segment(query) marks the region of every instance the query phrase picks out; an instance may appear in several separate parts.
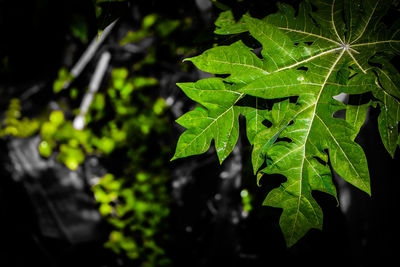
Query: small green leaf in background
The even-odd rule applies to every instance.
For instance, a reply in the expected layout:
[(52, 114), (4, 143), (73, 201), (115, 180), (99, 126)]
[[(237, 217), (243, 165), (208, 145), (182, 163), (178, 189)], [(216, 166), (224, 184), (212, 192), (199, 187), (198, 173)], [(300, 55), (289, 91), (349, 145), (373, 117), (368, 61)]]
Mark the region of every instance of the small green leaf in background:
[(74, 36), (80, 40), (83, 44), (86, 44), (88, 41), (88, 27), (84, 17), (83, 16), (75, 15), (74, 15), (72, 19), (72, 21), (70, 25), (70, 29), (73, 35)]
[(39, 145), (39, 151), (40, 155), (46, 158), (50, 157), (52, 153), (52, 148), (50, 144), (46, 141), (41, 141)]
[(23, 138), (31, 136), (37, 132), (40, 128), (40, 124), (39, 120), (35, 119), (31, 119), (22, 116), (22, 109), (21, 104), (19, 99), (13, 98), (10, 102), (7, 110), (6, 110), (4, 119), (0, 123), (0, 137), (7, 136), (11, 136)]
[(54, 81), (53, 86), (53, 91), (56, 93), (60, 92), (63, 88), (65, 84), (71, 81), (72, 81), (73, 77), (68, 71), (67, 69), (63, 67), (62, 69), (61, 67), (58, 73), (58, 77), (57, 80)]
[(166, 109), (168, 107), (164, 99), (162, 98), (158, 98), (154, 104), (153, 106), (153, 110), (156, 115), (161, 115)]
[(60, 151), (57, 157), (57, 160), (65, 164), (68, 168), (72, 170), (76, 170), (79, 166), (84, 161), (85, 157), (84, 153), (81, 149), (77, 147), (64, 144), (60, 144)]
[(58, 110), (51, 112), (51, 113), (49, 117), (49, 121), (56, 126), (58, 126), (65, 122), (64, 118), (64, 115), (62, 111)]
[(242, 200), (243, 210), (244, 211), (247, 213), (249, 213), (252, 209), (251, 201), (252, 199), (247, 189), (243, 189), (242, 191), (241, 189), (240, 195)]

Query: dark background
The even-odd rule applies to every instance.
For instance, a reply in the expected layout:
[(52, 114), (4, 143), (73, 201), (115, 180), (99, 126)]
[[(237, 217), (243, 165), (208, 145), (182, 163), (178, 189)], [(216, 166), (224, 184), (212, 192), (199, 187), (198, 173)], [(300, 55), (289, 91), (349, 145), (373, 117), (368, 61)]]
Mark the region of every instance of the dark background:
[[(171, 181), (170, 191), (173, 198), (169, 220), (168, 241), (165, 248), (174, 266), (273, 266), (277, 264), (284, 266), (383, 266), (397, 262), (399, 230), (397, 216), (399, 209), (398, 200), (400, 151), (392, 160), (381, 143), (376, 122), (379, 110), (371, 108), (368, 121), (357, 138), (367, 156), (371, 177), (372, 197), (368, 196), (348, 184), (341, 185), (338, 194), (346, 194), (349, 204), (348, 210), (344, 213), (331, 196), (317, 192), (313, 194), (324, 211), (323, 231), (312, 230), (292, 248), (286, 248), (279, 227), (280, 210), (261, 206), (262, 201), (268, 192), (282, 181), (281, 177), (263, 177), (261, 188), (257, 187), (248, 161), (250, 149), (243, 132), (239, 146), (241, 153), (236, 153), (220, 166), (213, 151), (207, 154), (170, 163)], [(109, 227), (102, 219), (79, 223), (88, 235), (73, 241), (64, 239), (61, 234), (45, 234), (39, 226), (40, 221), (55, 214), (38, 214), (38, 205), (48, 205), (58, 195), (49, 195), (46, 189), (57, 187), (57, 180), (68, 174), (58, 165), (47, 166), (45, 171), (29, 168), (17, 170), (11, 156), (20, 151), (35, 166), (40, 161), (30, 156), (28, 149), (36, 140), (32, 138), (17, 142), (11, 138), (7, 138), (0, 141), (0, 154), (2, 161), (0, 181), (0, 232), (1, 239), (0, 266), (138, 266), (102, 247), (108, 235)], [(0, 58), (8, 56), (8, 69), (0, 73), (0, 110), (5, 110), (12, 97), (26, 97), (23, 107), (24, 112), (33, 116), (41, 113), (41, 109), (55, 98), (51, 88), (59, 68), (65, 64), (65, 47), (72, 43), (75, 47), (75, 53), (72, 57), (76, 60), (86, 47), (67, 35), (73, 14), (82, 14), (87, 20), (89, 40), (96, 34), (98, 28), (104, 28), (112, 18), (97, 20), (91, 1), (76, 0), (62, 1), (30, 0), (10, 1), (0, 0)], [(122, 30), (130, 25), (138, 25), (143, 14), (156, 13), (176, 19), (184, 14), (193, 18), (193, 27), (188, 31), (171, 37), (171, 41), (193, 46), (199, 52), (212, 46), (215, 39), (213, 35), (213, 22), (219, 11), (216, 7), (202, 9), (203, 1), (161, 1), (149, 0), (109, 5), (109, 15), (121, 18), (115, 29)], [(175, 82), (194, 81), (203, 75), (191, 67), (184, 73), (178, 66), (183, 59), (159, 52), (159, 65), (153, 71), (161, 81), (160, 92), (163, 97), (174, 96), (183, 111), (189, 110), (193, 104), (175, 86)], [(119, 30), (115, 30), (104, 44), (113, 54), (113, 66), (130, 66), (135, 57), (123, 57), (116, 41)], [(261, 17), (276, 10), (273, 3), (264, 1), (245, 1), (236, 5), (236, 9), (250, 9), (253, 14)], [(242, 207), (239, 191), (246, 187), (253, 196), (253, 209), (247, 217), (241, 216)], [(92, 196), (89, 188), (82, 191), (72, 191), (88, 199), (76, 204), (76, 209), (85, 209)], [(177, 141), (180, 131), (175, 123), (176, 115), (171, 113), (171, 124), (175, 129), (171, 140)], [(159, 39), (153, 43), (160, 51), (164, 49)], [(88, 77), (93, 71), (93, 65), (89, 65), (85, 73)], [(39, 180), (44, 193), (39, 195), (37, 184)], [(221, 172), (228, 172), (228, 178), (222, 179)], [(49, 223), (55, 232), (58, 226)], [(171, 154), (176, 145), (171, 142)], [(67, 211), (58, 209), (59, 215)], [(86, 176), (81, 170), (79, 177)]]

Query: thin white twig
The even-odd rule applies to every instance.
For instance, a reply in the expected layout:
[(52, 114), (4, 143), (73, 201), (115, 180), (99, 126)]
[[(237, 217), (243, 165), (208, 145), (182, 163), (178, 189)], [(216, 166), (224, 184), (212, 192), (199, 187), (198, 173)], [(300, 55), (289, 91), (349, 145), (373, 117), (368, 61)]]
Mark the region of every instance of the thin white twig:
[[(118, 20), (119, 19), (116, 19), (104, 29), (103, 33), (99, 36), (96, 35), (91, 42), (78, 61), (71, 70), (70, 72), (73, 77), (74, 78), (78, 77), (91, 59), (92, 59), (95, 53), (99, 47), (109, 34), (115, 25)], [(66, 89), (69, 86), (70, 82), (65, 82), (62, 89)]]
[(82, 100), (80, 107), (80, 111), (78, 115), (74, 118), (73, 122), (73, 126), (75, 129), (82, 130), (85, 124), (85, 116), (93, 100), (95, 94), (98, 90), (100, 86), (102, 80), (109, 64), (111, 56), (110, 52), (106, 51), (103, 52), (99, 61), (96, 68), (89, 85), (89, 90), (85, 94)]

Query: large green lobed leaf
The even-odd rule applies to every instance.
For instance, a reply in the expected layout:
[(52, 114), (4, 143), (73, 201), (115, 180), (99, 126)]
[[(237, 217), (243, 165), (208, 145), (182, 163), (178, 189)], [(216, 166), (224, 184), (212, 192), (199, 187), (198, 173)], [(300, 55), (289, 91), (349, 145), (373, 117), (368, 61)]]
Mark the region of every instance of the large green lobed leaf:
[[(287, 180), (267, 195), (263, 204), (283, 209), (279, 223), (288, 246), (292, 246), (312, 228), (321, 229), (323, 222), (322, 210), (311, 194), (314, 189), (336, 197), (336, 189), (332, 181), (330, 166), (345, 180), (362, 191), (371, 194), (369, 174), (367, 160), (362, 149), (354, 140), (365, 120), (368, 107), (379, 105), (381, 112), (378, 120), (382, 143), (393, 157), (399, 142), (398, 123), (400, 119), (400, 75), (390, 61), (393, 56), (400, 53), (400, 46), (398, 24), (384, 25), (381, 21), (392, 1), (360, 0), (356, 1), (330, 0), (312, 0), (300, 3), (298, 12), (290, 5), (278, 4), (279, 11), (261, 20), (244, 15), (237, 24), (227, 10), (219, 19), (217, 33), (223, 34), (247, 32), (262, 46), (261, 59), (241, 41), (228, 46), (217, 46), (198, 56), (188, 59), (200, 69), (227, 78), (211, 78), (192, 83), (178, 84), (187, 96), (202, 105), (176, 121), (187, 129), (179, 138), (174, 159), (207, 152), (213, 139), (220, 163), (231, 153), (238, 139), (238, 117), (241, 113), (246, 119), (247, 136), (253, 148), (252, 159), (254, 174), (282, 174)], [(333, 97), (345, 92), (356, 99), (362, 99), (366, 92), (372, 92), (373, 98), (366, 102), (360, 101), (347, 106)], [(333, 115), (340, 110), (346, 110), (346, 119), (337, 118)]]

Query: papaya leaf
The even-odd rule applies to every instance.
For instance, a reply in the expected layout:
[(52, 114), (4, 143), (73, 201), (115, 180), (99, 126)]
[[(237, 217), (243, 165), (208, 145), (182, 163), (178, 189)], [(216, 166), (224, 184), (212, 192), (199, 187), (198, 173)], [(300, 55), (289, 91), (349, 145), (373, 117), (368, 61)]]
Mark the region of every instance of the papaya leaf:
[[(332, 181), (331, 168), (350, 184), (371, 195), (369, 174), (367, 160), (362, 149), (354, 140), (366, 118), (368, 105), (379, 104), (381, 111), (378, 121), (382, 140), (389, 153), (393, 156), (399, 142), (398, 123), (400, 119), (400, 92), (399, 88), (400, 74), (389, 60), (400, 53), (400, 33), (397, 22), (390, 28), (382, 22), (382, 18), (390, 7), (392, 0), (309, 0), (300, 3), (298, 12), (290, 5), (278, 4), (279, 11), (260, 20), (245, 14), (237, 23), (227, 10), (219, 19), (217, 33), (228, 34), (229, 27), (240, 27), (240, 32), (247, 31), (261, 46), (261, 57), (257, 56), (252, 50), (258, 47), (248, 47), (241, 40), (227, 46), (216, 46), (195, 57), (187, 59), (200, 69), (224, 77), (201, 80), (195, 83), (178, 84), (189, 97), (205, 108), (192, 110), (176, 121), (187, 129), (179, 139), (174, 159), (207, 152), (213, 138), (220, 163), (224, 160), (232, 150), (238, 137), (238, 117), (241, 113), (246, 119), (246, 134), (253, 149), (251, 159), (258, 182), (262, 174), (279, 174), (286, 177), (286, 181), (268, 193), (262, 204), (282, 209), (280, 224), (287, 245), (292, 246), (312, 228), (322, 229), (323, 219), (322, 209), (312, 196), (312, 190), (318, 190), (331, 195), (337, 199), (336, 189)], [(342, 93), (349, 94), (352, 98), (362, 95), (371, 97), (366, 101), (353, 101), (350, 105), (337, 101), (334, 97)], [(346, 119), (336, 118), (333, 113), (346, 109)], [(253, 98), (253, 105), (241, 105), (244, 98)]]
[(397, 147), (397, 142), (399, 134), (398, 131), (398, 124), (400, 120), (400, 75), (394, 66), (387, 60), (381, 57), (377, 57), (372, 60), (377, 63), (381, 62), (382, 68), (376, 67), (374, 69), (376, 73), (378, 85), (380, 86), (373, 91), (374, 96), (378, 99), (378, 103), (380, 107), (381, 111), (378, 118), (378, 126), (382, 141), (386, 149), (393, 158)]
[(373, 101), (369, 101), (368, 103), (362, 103), (363, 99), (362, 95), (352, 95), (351, 97), (355, 100), (354, 104), (348, 104), (346, 107), (346, 121), (350, 124), (352, 125), (355, 130), (354, 134), (350, 137), (353, 141), (357, 136), (361, 128), (364, 124), (366, 120), (368, 109), (371, 106), (376, 106)]
[(235, 91), (229, 90), (229, 85), (224, 84), (222, 79), (214, 78), (209, 79), (201, 80), (195, 83), (178, 84), (187, 96), (195, 100), (204, 106), (207, 110), (200, 107), (182, 116), (177, 122), (188, 129), (181, 136), (178, 142), (176, 152), (173, 159), (204, 153), (208, 150), (212, 139), (214, 138), (217, 154), (221, 163), (232, 151), (237, 141), (239, 133), (239, 128), (238, 117), (240, 108), (235, 105), (243, 95)]
[(242, 33), (247, 31), (247, 28), (245, 24), (241, 21), (236, 22), (232, 12), (231, 10), (226, 10), (228, 11), (221, 12), (216, 21), (215, 20), (216, 29), (214, 33), (222, 35), (226, 35)]

